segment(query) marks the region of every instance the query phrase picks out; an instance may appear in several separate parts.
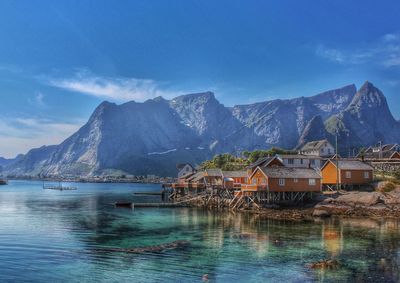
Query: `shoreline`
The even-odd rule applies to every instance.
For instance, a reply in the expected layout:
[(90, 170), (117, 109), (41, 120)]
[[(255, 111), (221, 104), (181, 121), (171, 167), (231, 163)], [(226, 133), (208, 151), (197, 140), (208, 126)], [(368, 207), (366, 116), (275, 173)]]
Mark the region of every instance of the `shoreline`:
[(7, 178), (8, 181), (33, 181), (52, 182), (73, 183), (92, 183), (107, 184), (111, 183), (120, 184), (157, 184), (161, 185), (165, 182), (163, 181), (154, 181), (146, 180), (124, 179), (114, 179), (102, 180), (82, 179), (78, 178), (74, 179), (60, 179), (62, 180), (55, 178), (22, 178), (13, 177), (11, 178)]

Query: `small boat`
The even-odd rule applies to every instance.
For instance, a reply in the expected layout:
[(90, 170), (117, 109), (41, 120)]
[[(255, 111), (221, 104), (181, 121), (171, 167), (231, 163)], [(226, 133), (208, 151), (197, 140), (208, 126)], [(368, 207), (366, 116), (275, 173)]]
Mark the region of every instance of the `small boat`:
[(128, 208), (132, 208), (134, 207), (134, 203), (130, 202), (116, 202), (115, 205), (115, 207)]
[(1, 179), (0, 177), (0, 185), (7, 185), (8, 183), (9, 182), (5, 179)]

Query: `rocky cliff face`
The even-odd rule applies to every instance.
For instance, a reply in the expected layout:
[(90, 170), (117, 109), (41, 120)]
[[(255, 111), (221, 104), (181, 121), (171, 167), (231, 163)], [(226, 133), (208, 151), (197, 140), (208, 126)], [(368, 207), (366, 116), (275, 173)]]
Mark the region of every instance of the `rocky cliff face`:
[(168, 100), (159, 97), (142, 103), (130, 102), (121, 105), (105, 102), (99, 105), (85, 125), (78, 131), (59, 145), (31, 150), (28, 154), (20, 156), (10, 164), (5, 165), (4, 170), (9, 174), (66, 174), (79, 175), (112, 174), (120, 173), (172, 175), (176, 174), (175, 164), (183, 162), (198, 163), (216, 153), (270, 148), (272, 146), (294, 148), (311, 140), (325, 138), (332, 139), (335, 132), (339, 131), (340, 143), (344, 151), (348, 147), (368, 145), (380, 140), (384, 142), (400, 142), (400, 123), (393, 118), (390, 112), (384, 95), (368, 81), (357, 91), (354, 84), (312, 96), (292, 99), (268, 101), (249, 105), (240, 105), (228, 108), (218, 102), (213, 93), (209, 92), (185, 95)]
[(329, 118), (325, 123), (327, 131), (332, 134), (338, 133), (342, 147), (356, 147), (362, 145), (369, 145), (374, 144), (378, 141), (385, 143), (400, 142), (400, 123), (394, 119), (390, 111), (385, 97), (381, 91), (374, 86), (371, 82), (366, 82), (359, 90), (345, 110)]

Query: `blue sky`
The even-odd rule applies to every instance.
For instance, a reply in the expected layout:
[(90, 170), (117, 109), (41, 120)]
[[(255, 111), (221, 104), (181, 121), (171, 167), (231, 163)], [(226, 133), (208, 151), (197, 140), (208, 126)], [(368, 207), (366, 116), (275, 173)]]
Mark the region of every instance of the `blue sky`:
[(313, 1), (309, 0), (299, 1), (188, 1), (148, 1), (72, 1), (2, 1), (0, 3), (0, 156), (12, 157), (39, 145), (59, 143), (82, 125), (101, 101), (107, 100), (119, 103), (130, 100), (142, 101), (161, 95), (167, 98), (186, 93), (211, 90), (223, 104), (230, 106), (278, 98), (306, 96), (352, 83), (359, 87), (365, 80), (371, 81), (384, 92), (396, 119), (400, 119), (400, 1)]

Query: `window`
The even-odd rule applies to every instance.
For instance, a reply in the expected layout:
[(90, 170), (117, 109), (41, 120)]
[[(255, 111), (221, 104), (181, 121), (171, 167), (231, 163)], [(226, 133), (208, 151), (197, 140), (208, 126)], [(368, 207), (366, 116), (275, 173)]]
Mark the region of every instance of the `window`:
[(279, 180), (279, 186), (284, 186), (285, 184), (285, 179), (281, 178)]
[(293, 181), (294, 183), (298, 183), (298, 179), (296, 178), (294, 178)]
[(267, 182), (266, 178), (262, 178), (262, 184), (266, 184)]
[(367, 171), (364, 172), (364, 177), (365, 179), (369, 179), (369, 172)]
[(303, 164), (303, 159), (300, 159), (300, 164)]
[(288, 159), (288, 164), (294, 165), (292, 164), (294, 164), (294, 160), (292, 159)]
[(351, 177), (351, 171), (346, 171), (345, 175), (346, 177), (346, 178), (350, 179)]
[(331, 153), (331, 149), (329, 147), (328, 149), (328, 153), (330, 156)]
[(315, 186), (316, 184), (316, 180), (314, 179), (309, 179), (309, 185), (311, 186)]
[(311, 165), (315, 165), (315, 160), (313, 159), (311, 159), (310, 162)]
[(257, 181), (255, 177), (252, 181), (253, 184), (257, 184)]

